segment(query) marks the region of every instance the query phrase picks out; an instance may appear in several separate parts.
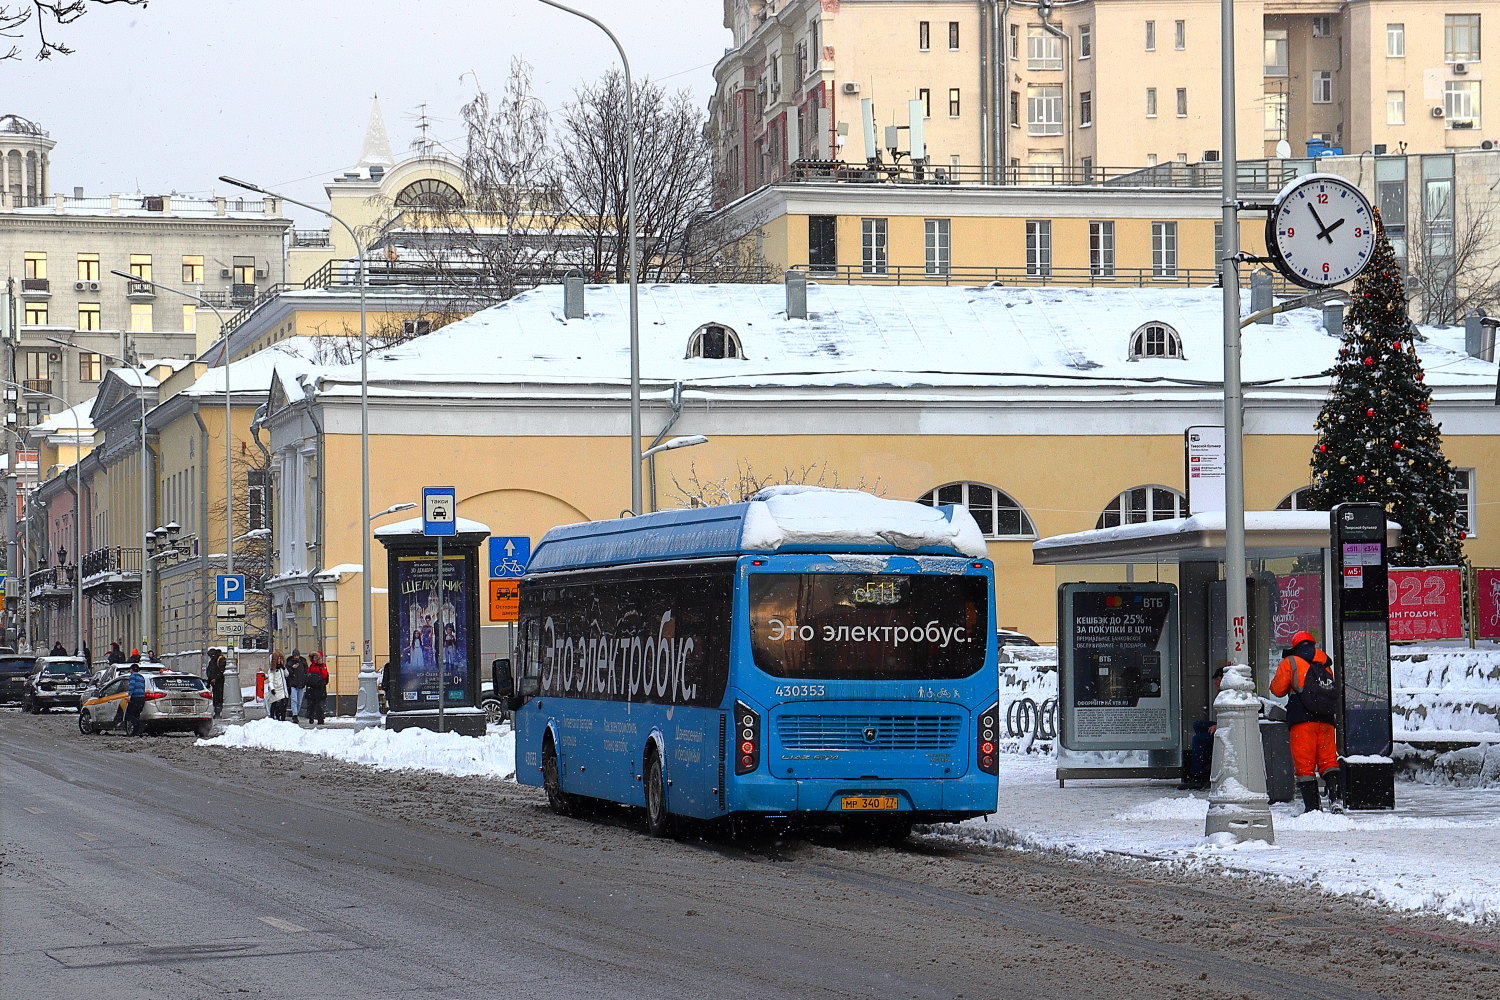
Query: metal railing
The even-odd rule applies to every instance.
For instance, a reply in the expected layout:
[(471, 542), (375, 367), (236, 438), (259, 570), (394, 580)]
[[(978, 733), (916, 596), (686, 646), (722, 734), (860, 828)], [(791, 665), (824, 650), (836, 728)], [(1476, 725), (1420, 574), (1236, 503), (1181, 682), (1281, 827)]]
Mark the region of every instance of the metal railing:
[[(1211, 268), (1177, 268), (1169, 272), (1148, 268), (1111, 268), (1108, 273), (1090, 266), (1053, 266), (1045, 270), (1031, 269), (1023, 265), (984, 267), (954, 267), (933, 272), (922, 266), (889, 265), (879, 269), (868, 269), (859, 265), (815, 266), (803, 262), (790, 265), (806, 272), (808, 280), (828, 284), (850, 284), (894, 286), (971, 286), (990, 285), (1014, 287), (1066, 286), (1071, 287), (1202, 288), (1218, 286), (1219, 273)], [(1279, 294), (1290, 294), (1296, 287), (1278, 276), (1272, 289)]]
[(104, 575), (140, 574), (142, 568), (141, 549), (137, 547), (105, 547), (88, 552), (82, 560), (82, 569), (85, 580)]
[[(969, 164), (853, 163), (840, 160), (798, 160), (789, 165), (784, 176), (768, 179), (765, 183), (829, 183), (949, 186), (1048, 187), (1131, 187), (1220, 190), (1222, 179), (1222, 162), (1212, 161), (1193, 163), (1171, 162), (1143, 167), (1032, 164), (1003, 166), (982, 166)], [(1274, 191), (1311, 168), (1300, 160), (1250, 160), (1237, 163), (1238, 187), (1245, 191)]]
[(31, 573), (28, 579), (29, 589), (34, 593), (40, 590), (49, 589), (71, 589), (75, 583), (76, 567), (72, 565), (41, 568)]
[(326, 247), (331, 246), (331, 231), (327, 229), (315, 230), (303, 230), (293, 229), (290, 234), (291, 246), (296, 247)]

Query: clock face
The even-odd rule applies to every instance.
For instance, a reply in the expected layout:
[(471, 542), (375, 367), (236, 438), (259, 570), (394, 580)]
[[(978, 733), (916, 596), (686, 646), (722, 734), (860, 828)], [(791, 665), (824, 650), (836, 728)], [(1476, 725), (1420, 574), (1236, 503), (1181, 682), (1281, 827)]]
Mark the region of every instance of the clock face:
[(1266, 242), (1274, 263), (1288, 279), (1307, 288), (1338, 286), (1354, 279), (1368, 263), (1374, 250), (1374, 223), (1369, 203), (1357, 187), (1339, 178), (1325, 175), (1312, 175), (1286, 190), (1278, 199), (1267, 222)]

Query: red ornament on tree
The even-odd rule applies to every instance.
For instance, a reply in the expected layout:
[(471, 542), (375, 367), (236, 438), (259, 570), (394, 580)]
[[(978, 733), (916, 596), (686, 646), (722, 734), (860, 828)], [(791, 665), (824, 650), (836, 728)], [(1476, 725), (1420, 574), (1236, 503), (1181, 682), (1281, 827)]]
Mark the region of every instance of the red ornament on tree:
[(1363, 363), (1368, 366), (1374, 364), (1374, 360), (1373, 357), (1366, 357), (1363, 359)]
[(1327, 444), (1319, 443), (1317, 450), (1322, 453), (1326, 453), (1327, 449)]
[(1394, 441), (1392, 447), (1399, 450), (1403, 447), (1400, 441)]
[(1357, 475), (1356, 478), (1357, 482), (1361, 484), (1365, 482), (1365, 477), (1362, 475)]
[(1366, 414), (1367, 417), (1375, 417), (1375, 411), (1372, 407), (1372, 409), (1367, 409)]
[(1420, 382), (1425, 380), (1425, 372), (1418, 372), (1416, 376), (1416, 380)]
[(1403, 348), (1401, 342), (1397, 341), (1392, 344), (1394, 350), (1399, 351)]
[(1424, 411), (1428, 410), (1428, 406), (1425, 402), (1418, 405), (1419, 410)]

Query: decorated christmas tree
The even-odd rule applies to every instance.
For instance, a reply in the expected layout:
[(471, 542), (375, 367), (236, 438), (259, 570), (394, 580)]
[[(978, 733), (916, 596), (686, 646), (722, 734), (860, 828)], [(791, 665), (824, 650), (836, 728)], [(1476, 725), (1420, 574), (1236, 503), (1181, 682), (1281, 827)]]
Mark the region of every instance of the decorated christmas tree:
[(1458, 480), (1441, 447), (1440, 428), (1430, 413), (1431, 397), (1413, 340), (1416, 330), (1408, 318), (1408, 302), (1392, 248), (1376, 212), (1376, 240), (1371, 263), (1355, 281), (1337, 362), (1327, 373), (1333, 378), (1329, 396), (1314, 425), (1320, 436), (1312, 455), (1312, 482), (1305, 507), (1326, 510), (1341, 502), (1374, 501), (1384, 505), (1388, 518), (1402, 524), (1401, 546), (1389, 556), (1392, 565), (1416, 566), (1458, 563), (1462, 556), (1462, 534), (1458, 522)]

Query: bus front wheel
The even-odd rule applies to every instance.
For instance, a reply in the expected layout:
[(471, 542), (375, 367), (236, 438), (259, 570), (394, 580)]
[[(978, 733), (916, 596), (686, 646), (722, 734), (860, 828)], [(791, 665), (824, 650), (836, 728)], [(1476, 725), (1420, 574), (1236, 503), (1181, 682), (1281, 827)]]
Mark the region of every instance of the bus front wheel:
[(544, 745), (542, 767), (544, 789), (551, 809), (556, 814), (562, 816), (572, 816), (576, 813), (575, 798), (562, 790), (560, 784), (560, 768), (554, 744), (549, 735)]
[(646, 829), (649, 836), (658, 838), (670, 836), (672, 831), (672, 822), (671, 815), (667, 807), (664, 776), (659, 754), (654, 748), (648, 752), (644, 776), (645, 784)]

